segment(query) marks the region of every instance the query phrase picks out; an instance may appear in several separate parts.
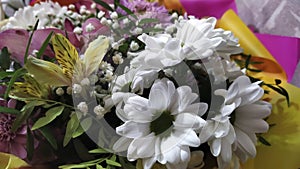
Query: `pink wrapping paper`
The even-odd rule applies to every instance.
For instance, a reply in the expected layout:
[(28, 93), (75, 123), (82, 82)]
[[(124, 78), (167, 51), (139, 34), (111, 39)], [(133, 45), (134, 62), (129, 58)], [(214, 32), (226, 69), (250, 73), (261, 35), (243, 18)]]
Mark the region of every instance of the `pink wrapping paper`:
[(180, 1), (182, 5), (189, 15), (194, 15), (199, 17), (212, 16), (219, 18), (223, 15), (223, 13), (229, 9), (234, 9), (232, 10), (237, 11), (236, 5), (234, 1), (235, 0), (180, 0)]
[(300, 46), (300, 39), (296, 38), (280, 36), (265, 34), (261, 34), (257, 33), (255, 34), (258, 38), (264, 45), (274, 57), (283, 68), (285, 71), (287, 75), (289, 83), (292, 80), (293, 76), (300, 58), (300, 50), (299, 52)]

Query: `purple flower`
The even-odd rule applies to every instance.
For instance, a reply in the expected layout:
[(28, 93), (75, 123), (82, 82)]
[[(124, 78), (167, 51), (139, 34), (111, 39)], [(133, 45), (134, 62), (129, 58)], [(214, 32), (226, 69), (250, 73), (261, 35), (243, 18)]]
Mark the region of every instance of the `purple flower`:
[[(25, 148), (27, 139), (26, 141), (27, 130), (26, 125), (22, 125), (16, 132), (12, 132), (11, 129), (13, 124), (16, 117), (13, 115), (2, 113), (0, 111), (0, 152), (10, 153), (15, 155), (23, 159), (25, 159), (27, 155), (27, 152)], [(7, 101), (1, 98), (0, 99), (0, 106), (12, 108), (15, 108), (17, 100), (11, 99), (7, 102)], [(6, 88), (4, 86), (0, 86), (0, 94), (4, 93)]]
[[(21, 127), (15, 132), (11, 132), (12, 125), (15, 119), (15, 116), (8, 114), (0, 113), (0, 151), (13, 154), (23, 159), (25, 159), (27, 155), (27, 152), (25, 148), (26, 146), (26, 135), (27, 131), (25, 125)], [(14, 104), (11, 102), (15, 101), (10, 99), (11, 103), (9, 104)]]
[[(120, 3), (129, 9), (136, 15), (140, 18), (138, 19), (150, 18), (154, 18), (159, 19), (161, 23), (169, 23), (171, 19), (171, 18), (168, 13), (168, 11), (164, 6), (160, 6), (157, 2), (148, 2), (145, 0), (121, 0)], [(118, 8), (117, 11), (124, 15), (128, 14), (127, 13), (121, 9)]]

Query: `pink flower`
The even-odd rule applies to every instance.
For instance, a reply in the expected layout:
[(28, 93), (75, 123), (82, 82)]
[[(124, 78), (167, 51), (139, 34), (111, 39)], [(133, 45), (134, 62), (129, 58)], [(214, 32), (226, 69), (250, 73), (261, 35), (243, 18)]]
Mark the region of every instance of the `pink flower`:
[(1, 113), (0, 116), (0, 151), (13, 154), (23, 159), (25, 159), (27, 155), (27, 152), (25, 148), (26, 144), (26, 133), (27, 135), (26, 127), (25, 125), (19, 128), (16, 132), (12, 132), (11, 129), (13, 123), (15, 119), (16, 118), (12, 115)]
[[(13, 115), (2, 113), (0, 111), (0, 152), (10, 153), (15, 155), (23, 159), (25, 159), (27, 155), (26, 147), (27, 137), (26, 139), (27, 131), (26, 125), (22, 125), (16, 132), (12, 132), (11, 129), (13, 124), (16, 117)], [(11, 99), (7, 102), (7, 101), (1, 98), (0, 99), (0, 106), (12, 108), (15, 108), (17, 100)], [(0, 94), (4, 93), (6, 88), (4, 86), (0, 86)]]

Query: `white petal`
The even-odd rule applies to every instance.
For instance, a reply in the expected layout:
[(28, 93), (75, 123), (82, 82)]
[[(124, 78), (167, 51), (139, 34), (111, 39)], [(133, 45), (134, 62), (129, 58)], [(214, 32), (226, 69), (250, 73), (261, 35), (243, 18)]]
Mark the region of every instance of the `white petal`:
[(144, 158), (142, 161), (143, 165), (143, 169), (151, 169), (154, 164), (156, 161), (155, 157), (150, 157), (152, 158)]
[(113, 146), (113, 150), (117, 152), (121, 152), (127, 150), (129, 146), (133, 139), (128, 138), (124, 137), (119, 138), (116, 142), (115, 142)]
[(148, 135), (150, 131), (149, 124), (142, 123), (138, 123), (131, 121), (126, 121), (124, 124), (116, 128), (116, 131), (119, 135), (124, 136), (130, 138), (135, 138), (144, 136)]
[(204, 126), (206, 122), (200, 117), (196, 115), (188, 113), (180, 113), (182, 114), (178, 114), (175, 118), (174, 126), (182, 128), (187, 128), (185, 129), (189, 128), (198, 129)]
[(215, 157), (219, 156), (219, 155), (221, 151), (221, 141), (223, 140), (219, 139), (214, 139), (216, 140), (212, 140), (211, 143), (210, 148), (212, 153)]
[(256, 153), (256, 148), (254, 144), (250, 138), (243, 132), (237, 128), (235, 128), (236, 136), (237, 136), (238, 148), (242, 149), (242, 150), (250, 156), (253, 157), (255, 157)]
[(151, 134), (145, 137), (134, 139), (131, 143), (128, 148), (128, 159), (135, 160), (139, 158), (149, 158), (154, 156), (155, 150), (155, 138), (154, 134), (151, 133)]

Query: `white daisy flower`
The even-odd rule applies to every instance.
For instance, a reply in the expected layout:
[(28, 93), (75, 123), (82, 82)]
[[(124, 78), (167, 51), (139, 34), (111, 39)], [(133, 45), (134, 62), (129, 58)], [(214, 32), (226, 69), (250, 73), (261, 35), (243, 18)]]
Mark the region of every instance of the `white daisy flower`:
[(239, 46), (238, 41), (233, 35), (230, 31), (225, 31), (221, 28), (215, 29), (216, 22), (216, 18), (211, 17), (206, 19), (200, 19), (181, 20), (177, 25), (178, 32), (177, 30), (176, 38), (180, 40), (184, 46), (191, 47), (193, 51), (193, 55), (187, 56), (189, 60), (203, 59), (213, 55), (213, 53), (217, 53), (220, 56), (228, 58), (231, 54), (235, 54), (243, 52)]
[(207, 121), (206, 125), (199, 134), (200, 140), (204, 142), (208, 140), (208, 142), (211, 147), (211, 151), (214, 156), (218, 157), (218, 164), (220, 168), (225, 168), (231, 161), (232, 153), (240, 158), (241, 161), (245, 162), (250, 157), (255, 157), (256, 153), (255, 145), (257, 140), (256, 133), (264, 133), (268, 131), (269, 125), (263, 119), (270, 115), (271, 111), (271, 105), (268, 103), (260, 100), (264, 94), (264, 90), (256, 83), (251, 83), (249, 77), (245, 76), (240, 76), (231, 84), (228, 90), (222, 89), (216, 90), (214, 94), (222, 96), (226, 99), (225, 100), (219, 114)]
[[(189, 86), (181, 86), (176, 89), (173, 83), (165, 78), (161, 80), (156, 80), (150, 91), (149, 99), (133, 94), (130, 95), (123, 93), (124, 107), (121, 114), (124, 124), (116, 128), (117, 133), (122, 136), (114, 145), (114, 150), (119, 152), (127, 150), (127, 158), (131, 161), (142, 159), (144, 169), (150, 169), (155, 162), (157, 161), (162, 164), (166, 164), (168, 169), (182, 169), (187, 167), (190, 157), (190, 152), (189, 147), (197, 147), (200, 145), (200, 141), (195, 131), (203, 126), (205, 122), (200, 116), (204, 114), (208, 107), (206, 103), (193, 103), (198, 97), (198, 95), (192, 92)], [(115, 94), (120, 98), (120, 93)], [(117, 100), (113, 94), (112, 98)]]

